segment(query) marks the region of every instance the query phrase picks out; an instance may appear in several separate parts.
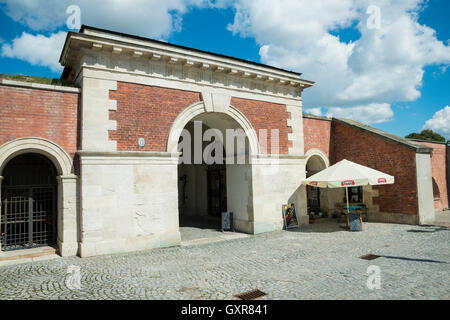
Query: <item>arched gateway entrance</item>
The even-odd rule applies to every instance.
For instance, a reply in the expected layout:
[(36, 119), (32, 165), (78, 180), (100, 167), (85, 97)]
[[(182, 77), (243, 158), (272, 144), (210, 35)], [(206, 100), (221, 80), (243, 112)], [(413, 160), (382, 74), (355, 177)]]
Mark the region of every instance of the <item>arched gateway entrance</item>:
[(57, 173), (56, 169), (50, 160), (42, 155), (34, 153), (26, 153), (17, 156), (8, 162), (3, 171), (3, 179), (1, 197), (1, 248), (5, 251), (30, 248), (56, 244), (57, 236)]
[[(178, 134), (177, 150), (182, 153), (180, 159), (178, 167), (178, 190), (180, 227), (190, 227), (206, 229), (219, 229), (221, 213), (226, 211), (233, 212), (234, 220), (249, 222), (253, 219), (252, 203), (252, 170), (250, 161), (252, 153), (256, 148), (256, 136), (247, 119), (231, 106), (224, 112), (205, 112), (203, 103), (191, 106), (190, 117), (186, 117), (182, 114), (178, 117), (185, 120), (177, 125)], [(181, 229), (183, 239), (183, 229)]]
[(78, 249), (77, 196), (77, 176), (73, 174), (73, 163), (71, 157), (59, 146), (53, 142), (43, 138), (33, 137), (25, 137), (10, 141), (0, 146), (0, 192), (1, 222), (0, 247), (1, 251), (13, 250), (57, 244), (59, 254), (63, 256), (75, 255)]

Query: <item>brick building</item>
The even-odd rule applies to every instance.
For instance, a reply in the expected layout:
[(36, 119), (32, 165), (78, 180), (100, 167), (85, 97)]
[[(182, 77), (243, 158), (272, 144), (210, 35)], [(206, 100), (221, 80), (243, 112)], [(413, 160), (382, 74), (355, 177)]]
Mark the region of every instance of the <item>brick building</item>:
[[(428, 223), (433, 220), (434, 210), (448, 208), (445, 160), (449, 150), (443, 145), (407, 141), (348, 120), (302, 116), (302, 92), (315, 83), (300, 78), (300, 74), (256, 63), (139, 37), (83, 26), (79, 33), (68, 33), (60, 61), (65, 68), (62, 79), (74, 81), (75, 87), (53, 86), (5, 80), (0, 81), (0, 169), (2, 221), (2, 250), (12, 250), (36, 245), (57, 244), (61, 255), (68, 256), (77, 254), (83, 257), (177, 245), (180, 241), (179, 223), (187, 216), (215, 217), (223, 211), (233, 211), (235, 230), (253, 234), (282, 229), (281, 205), (290, 202), (295, 203), (301, 223), (307, 223), (307, 190), (300, 183), (308, 175), (345, 158), (395, 175), (396, 183), (390, 186), (364, 188), (363, 201), (368, 204), (372, 220), (408, 223)], [(196, 137), (197, 129), (201, 133), (200, 154), (204, 155), (209, 150), (207, 134), (220, 137), (227, 162), (221, 163), (179, 161), (187, 154), (179, 145), (190, 142), (186, 133)], [(342, 198), (339, 190), (325, 190), (323, 206), (330, 208)], [(241, 150), (233, 145), (238, 136), (227, 136), (230, 130), (243, 133), (245, 144)]]
[[(353, 161), (395, 176), (395, 181), (394, 185), (378, 186), (366, 186), (362, 188), (362, 201), (368, 206), (369, 221), (417, 224), (423, 224), (432, 222), (434, 218), (434, 210), (439, 211), (447, 210), (449, 206), (448, 196), (449, 192), (447, 184), (449, 163), (448, 159), (449, 147), (444, 143), (406, 139), (379, 130), (352, 120), (321, 117), (310, 115), (303, 115), (305, 153), (308, 157), (306, 168), (307, 172), (315, 173), (343, 159)], [(342, 202), (344, 191), (330, 189), (320, 191), (321, 208), (330, 209), (335, 207), (336, 203)]]

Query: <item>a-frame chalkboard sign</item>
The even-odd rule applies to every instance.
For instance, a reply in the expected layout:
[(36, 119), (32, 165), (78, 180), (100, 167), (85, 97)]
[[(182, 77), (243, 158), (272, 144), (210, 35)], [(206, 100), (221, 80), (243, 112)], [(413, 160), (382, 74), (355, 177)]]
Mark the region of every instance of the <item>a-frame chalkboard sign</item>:
[(299, 228), (300, 226), (296, 213), (295, 209), (295, 205), (293, 203), (291, 204), (287, 204), (282, 206), (283, 217), (284, 221), (284, 229), (286, 230), (292, 228)]

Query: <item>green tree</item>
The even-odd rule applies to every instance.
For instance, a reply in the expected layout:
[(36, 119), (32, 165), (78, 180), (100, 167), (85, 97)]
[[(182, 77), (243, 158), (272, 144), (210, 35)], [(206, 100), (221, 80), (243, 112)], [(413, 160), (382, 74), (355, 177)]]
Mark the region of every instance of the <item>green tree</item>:
[(427, 140), (441, 142), (445, 142), (446, 140), (444, 137), (437, 133), (429, 129), (425, 129), (427, 130), (423, 130), (419, 133), (411, 133), (404, 138), (411, 139)]

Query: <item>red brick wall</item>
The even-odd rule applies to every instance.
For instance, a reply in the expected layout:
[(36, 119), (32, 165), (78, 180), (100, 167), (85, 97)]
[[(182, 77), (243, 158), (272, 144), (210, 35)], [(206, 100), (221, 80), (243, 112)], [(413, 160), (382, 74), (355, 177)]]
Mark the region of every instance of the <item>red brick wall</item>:
[(436, 211), (441, 211), (445, 210), (449, 208), (449, 202), (447, 189), (446, 164), (446, 144), (433, 143), (423, 142), (419, 142), (422, 144), (433, 149), (433, 153), (431, 159), (433, 183), (434, 203)]
[[(109, 132), (110, 140), (116, 140), (119, 151), (166, 151), (167, 142), (172, 124), (180, 112), (194, 103), (201, 100), (199, 92), (195, 92), (118, 82), (117, 91), (110, 91), (110, 99), (117, 100), (117, 111), (110, 111), (110, 120), (117, 120), (117, 130)], [(287, 125), (288, 114), (285, 105), (276, 104), (264, 102), (233, 98), (230, 103), (242, 112), (250, 121), (257, 134), (259, 129), (268, 129), (268, 149), (270, 153), (270, 129), (279, 129), (280, 146), (278, 151), (282, 154), (287, 154), (290, 143), (288, 139), (288, 133), (292, 131)], [(137, 146), (137, 137), (146, 137), (146, 147), (142, 148)]]
[(379, 137), (353, 127), (333, 121), (332, 126), (332, 136), (331, 147), (332, 163), (345, 159), (370, 167), (394, 176), (396, 181), (393, 185), (379, 186), (374, 186), (379, 192), (379, 196), (373, 199), (375, 205), (379, 205), (380, 212), (412, 214), (418, 214), (418, 206), (416, 174), (415, 151), (395, 143), (387, 141)]
[(304, 145), (304, 152), (307, 153), (311, 149), (318, 149), (325, 153), (329, 160), (330, 158), (330, 150), (331, 128), (331, 121), (316, 119), (307, 118), (303, 118)]
[[(118, 151), (166, 151), (168, 138), (172, 124), (181, 111), (196, 102), (200, 101), (200, 93), (149, 86), (119, 82), (117, 85), (117, 91), (110, 91), (110, 99), (117, 100), (117, 111), (110, 111), (110, 120), (117, 120), (117, 131), (110, 131), (110, 140), (116, 140)], [(146, 146), (143, 148), (138, 147), (137, 142), (139, 137), (146, 137)]]
[(290, 118), (290, 114), (286, 110), (286, 105), (272, 103), (238, 98), (231, 98), (231, 105), (240, 110), (250, 122), (259, 138), (259, 129), (267, 129), (267, 153), (271, 154), (271, 130), (275, 129), (279, 129), (279, 154), (288, 154), (288, 150), (291, 146), (292, 142), (288, 140), (288, 133), (292, 133), (292, 128), (287, 126), (287, 119)]
[(78, 118), (79, 112), (79, 94), (63, 92), (6, 86), (0, 85), (0, 145), (1, 145), (11, 140), (23, 137), (38, 137), (45, 138), (57, 144), (73, 157), (78, 148), (79, 124)]

